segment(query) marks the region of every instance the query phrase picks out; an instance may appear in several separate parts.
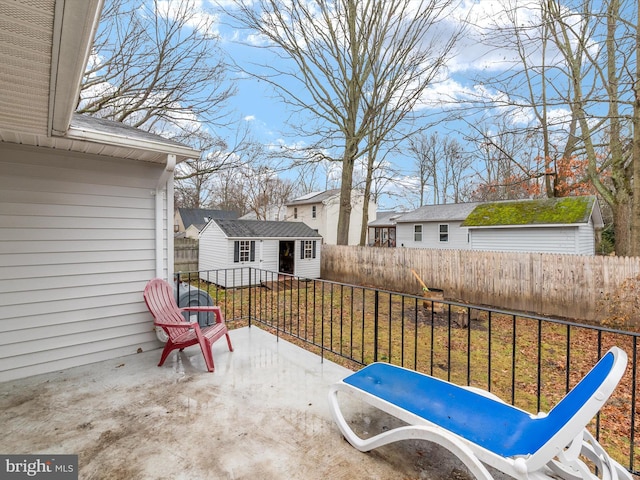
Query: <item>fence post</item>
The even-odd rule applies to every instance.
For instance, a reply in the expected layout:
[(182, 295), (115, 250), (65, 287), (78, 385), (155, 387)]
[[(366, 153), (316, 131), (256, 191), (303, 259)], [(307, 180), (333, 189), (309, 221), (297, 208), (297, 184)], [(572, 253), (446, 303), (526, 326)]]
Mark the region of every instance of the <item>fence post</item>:
[(248, 304), (249, 302), (248, 308), (249, 312), (248, 313), (249, 317), (248, 324), (250, 328), (252, 324), (252, 293), (253, 285), (251, 281), (251, 275), (254, 269), (255, 268), (251, 267), (249, 269), (249, 291), (248, 296), (249, 294)]
[(378, 362), (378, 345), (379, 337), (378, 339), (379, 331), (379, 291), (376, 289), (374, 293), (374, 362)]

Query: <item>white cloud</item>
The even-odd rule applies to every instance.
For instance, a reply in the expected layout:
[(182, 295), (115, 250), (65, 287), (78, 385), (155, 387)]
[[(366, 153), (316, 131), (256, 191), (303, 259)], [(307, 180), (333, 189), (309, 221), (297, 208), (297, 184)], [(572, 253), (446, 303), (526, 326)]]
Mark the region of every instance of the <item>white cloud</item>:
[(161, 0), (157, 2), (157, 8), (158, 14), (172, 20), (185, 21), (185, 25), (201, 33), (217, 37), (219, 36), (218, 26), (220, 21), (219, 15), (207, 12), (202, 0), (183, 0), (179, 1), (165, 0)]

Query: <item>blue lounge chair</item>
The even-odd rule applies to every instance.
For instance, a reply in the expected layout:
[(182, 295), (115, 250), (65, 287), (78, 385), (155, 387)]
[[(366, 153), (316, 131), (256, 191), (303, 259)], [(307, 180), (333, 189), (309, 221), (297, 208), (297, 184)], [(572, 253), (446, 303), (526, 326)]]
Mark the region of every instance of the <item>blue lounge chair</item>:
[[(592, 369), (549, 413), (534, 415), (503, 402), (488, 392), (474, 388), (460, 386), (400, 367), (382, 363), (374, 363), (332, 385), (329, 395), (329, 402), (334, 419), (345, 438), (356, 448), (362, 451), (368, 451), (399, 440), (422, 439), (440, 444), (457, 456), (477, 478), (487, 480), (493, 479), (485, 464), (516, 478), (524, 480), (559, 478), (571, 480), (584, 479), (632, 479), (630, 473), (608, 455), (586, 428), (617, 386), (626, 369), (627, 353), (613, 346)], [(398, 418), (408, 424), (364, 439), (358, 436), (346, 421), (338, 403), (338, 392), (346, 392), (383, 411)]]

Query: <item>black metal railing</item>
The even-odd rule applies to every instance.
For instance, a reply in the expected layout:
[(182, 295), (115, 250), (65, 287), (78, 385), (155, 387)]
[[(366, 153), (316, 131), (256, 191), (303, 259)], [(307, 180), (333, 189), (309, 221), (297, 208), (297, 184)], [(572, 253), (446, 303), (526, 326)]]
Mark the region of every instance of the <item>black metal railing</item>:
[(178, 285), (183, 281), (208, 292), (215, 303), (221, 305), (228, 322), (248, 325), (257, 324), (324, 357), (353, 368), (376, 361), (384, 361), (409, 368), (460, 384), (478, 387), (488, 390), (514, 405), (531, 412), (548, 411), (581, 379), (610, 346), (618, 346), (627, 352), (629, 359), (627, 371), (611, 398), (589, 427), (612, 456), (631, 471), (635, 471), (639, 461), (637, 444), (640, 433), (636, 425), (638, 333), (448, 301), (428, 290), (424, 297), (315, 279), (309, 279), (249, 268), (231, 270), (178, 274)]

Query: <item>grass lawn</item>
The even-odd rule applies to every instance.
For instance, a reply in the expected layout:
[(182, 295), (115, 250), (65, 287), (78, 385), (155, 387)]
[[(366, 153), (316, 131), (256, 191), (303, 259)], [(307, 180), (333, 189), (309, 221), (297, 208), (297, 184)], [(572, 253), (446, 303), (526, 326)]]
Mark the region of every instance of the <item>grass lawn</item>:
[[(271, 288), (240, 289), (226, 291), (211, 286), (210, 293), (217, 303), (224, 306), (227, 318), (247, 318), (250, 296), (255, 318), (287, 340), (354, 370), (376, 360), (400, 365), (460, 384), (480, 387), (529, 412), (548, 411), (583, 377), (609, 347), (615, 345), (626, 351), (632, 363), (635, 337), (612, 332), (602, 332), (586, 326), (564, 324), (512, 314), (508, 315), (424, 300), (420, 298), (324, 282), (304, 282), (293, 280)], [(630, 367), (598, 418), (588, 426), (593, 433), (599, 432), (600, 440), (610, 454), (627, 467), (631, 453), (631, 422), (636, 410), (631, 408), (636, 384)], [(634, 467), (639, 453), (634, 451)], [(246, 324), (246, 320), (236, 322), (237, 326)], [(640, 434), (637, 427), (634, 439)]]

